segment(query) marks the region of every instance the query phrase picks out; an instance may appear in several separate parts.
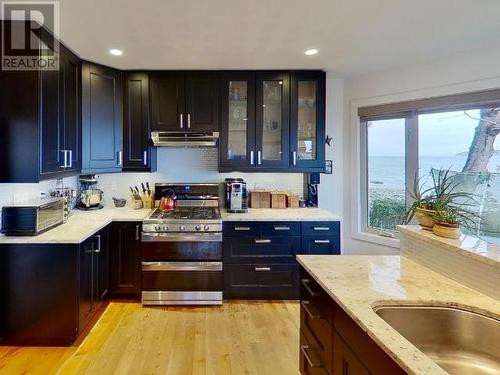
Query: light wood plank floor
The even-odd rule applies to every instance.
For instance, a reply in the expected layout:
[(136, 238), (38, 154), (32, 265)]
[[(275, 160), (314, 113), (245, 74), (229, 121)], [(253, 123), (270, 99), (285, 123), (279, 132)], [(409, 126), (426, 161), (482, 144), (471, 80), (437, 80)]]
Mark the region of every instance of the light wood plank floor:
[(294, 302), (283, 302), (235, 301), (226, 303), (221, 307), (194, 307), (143, 308), (141, 304), (112, 302), (85, 339), (78, 347), (64, 348), (18, 348), (0, 347), (0, 374), (134, 374), (169, 374), (173, 375), (190, 374), (221, 375), (225, 374), (286, 375), (298, 375), (299, 304)]

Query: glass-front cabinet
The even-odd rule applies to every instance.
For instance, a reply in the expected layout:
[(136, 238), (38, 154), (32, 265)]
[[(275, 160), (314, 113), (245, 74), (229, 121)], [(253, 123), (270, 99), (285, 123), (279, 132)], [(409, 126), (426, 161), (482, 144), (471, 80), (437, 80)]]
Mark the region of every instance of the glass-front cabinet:
[(314, 71), (312, 72), (294, 72), (291, 76), (291, 118), (290, 141), (290, 153), (291, 160), (290, 164), (292, 169), (312, 171), (324, 171), (325, 164), (325, 72)]
[(325, 106), (325, 73), (320, 71), (283, 72), (278, 71), (268, 72), (256, 71), (258, 72), (224, 72), (221, 76), (221, 96), (222, 124), (221, 129), (219, 171), (283, 171), (320, 172), (324, 170)]

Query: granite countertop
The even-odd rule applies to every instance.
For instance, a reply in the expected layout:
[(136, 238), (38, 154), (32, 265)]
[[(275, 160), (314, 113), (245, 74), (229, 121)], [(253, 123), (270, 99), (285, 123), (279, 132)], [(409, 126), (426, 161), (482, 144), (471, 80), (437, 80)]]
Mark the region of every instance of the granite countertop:
[(487, 313), (489, 315), (500, 319), (500, 302), (430, 270), (405, 257), (397, 256), (365, 256), (361, 255), (331, 256), (300, 255), (296, 257), (299, 262), (360, 327), (409, 374), (447, 374), (445, 371), (408, 341), (374, 312), (373, 308), (385, 304), (434, 304), (444, 306), (462, 307), (468, 310)]
[(264, 208), (262, 209), (254, 209), (250, 208), (247, 213), (229, 213), (224, 210), (226, 209), (221, 209), (221, 216), (224, 221), (341, 221), (341, 218), (335, 214), (320, 208), (297, 208), (275, 209)]
[(73, 210), (67, 222), (43, 233), (37, 236), (21, 236), (17, 237), (0, 235), (0, 244), (19, 243), (59, 243), (63, 244), (72, 243), (80, 243), (90, 237), (113, 221), (141, 221), (152, 211), (149, 209), (142, 209), (136, 210), (127, 206), (122, 208), (106, 207), (100, 210), (90, 211)]

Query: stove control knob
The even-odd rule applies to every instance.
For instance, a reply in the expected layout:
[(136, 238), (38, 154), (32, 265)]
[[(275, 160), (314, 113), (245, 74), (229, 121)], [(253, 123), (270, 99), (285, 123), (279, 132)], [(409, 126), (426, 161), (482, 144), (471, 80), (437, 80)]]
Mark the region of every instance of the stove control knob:
[(201, 225), (196, 225), (195, 227), (196, 231), (200, 231), (202, 229)]
[(161, 231), (161, 226), (160, 225), (156, 225), (154, 229), (156, 230), (154, 231)]
[(204, 228), (205, 231), (207, 231), (211, 228), (207, 225), (205, 225)]
[(179, 228), (180, 231), (185, 231), (186, 229), (187, 228), (183, 225), (182, 224)]
[(163, 225), (162, 228), (163, 231), (168, 231), (168, 226), (167, 225)]

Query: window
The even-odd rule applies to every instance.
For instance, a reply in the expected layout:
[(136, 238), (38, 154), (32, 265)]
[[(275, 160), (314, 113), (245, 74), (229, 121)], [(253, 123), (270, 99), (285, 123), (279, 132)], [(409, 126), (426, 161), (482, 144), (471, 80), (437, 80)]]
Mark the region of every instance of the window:
[[(456, 182), (458, 190), (474, 193), (478, 198), (478, 203), (472, 208), (484, 218), (474, 230), (465, 228), (467, 234), (476, 235), (486, 240), (500, 243), (500, 89), (495, 91), (469, 94), (362, 108), (358, 109), (361, 119), (361, 232), (387, 236), (396, 236), (396, 225), (404, 224), (406, 208), (411, 204), (411, 198), (408, 192), (413, 190), (416, 178), (423, 177), (421, 184), (431, 184), (431, 179), (423, 176), (430, 176), (440, 170), (450, 169), (450, 173)], [(478, 98), (482, 99), (480, 103), (473, 102)]]

